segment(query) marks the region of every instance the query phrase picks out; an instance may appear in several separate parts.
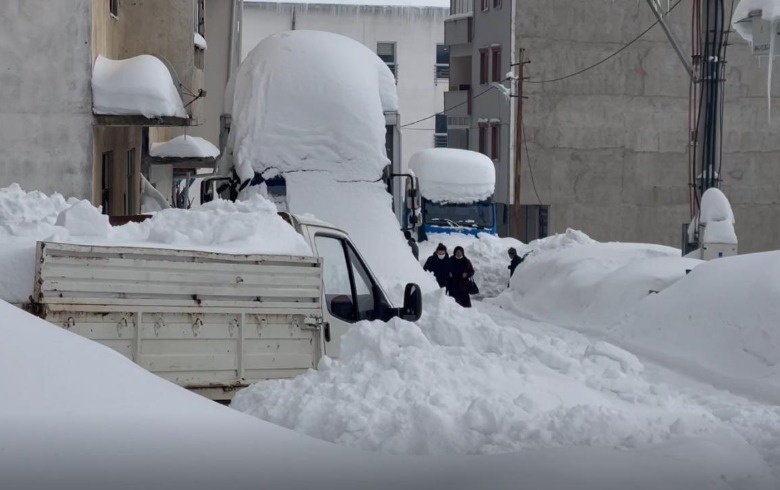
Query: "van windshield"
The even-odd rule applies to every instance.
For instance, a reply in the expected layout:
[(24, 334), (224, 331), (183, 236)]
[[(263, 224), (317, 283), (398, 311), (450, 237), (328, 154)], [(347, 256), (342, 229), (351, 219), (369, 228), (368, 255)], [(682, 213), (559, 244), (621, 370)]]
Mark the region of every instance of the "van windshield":
[(448, 204), (436, 203), (426, 200), (424, 204), (424, 209), (425, 223), (434, 226), (464, 227), (471, 228), (493, 228), (493, 203), (489, 201), (483, 201), (475, 203), (463, 204)]

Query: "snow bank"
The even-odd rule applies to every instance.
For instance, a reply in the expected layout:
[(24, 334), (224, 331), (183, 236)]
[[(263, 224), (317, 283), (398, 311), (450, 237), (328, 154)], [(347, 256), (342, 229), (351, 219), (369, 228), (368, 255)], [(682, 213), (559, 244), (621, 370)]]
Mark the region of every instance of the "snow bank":
[(435, 202), (454, 203), (470, 203), (486, 199), (494, 194), (495, 186), (495, 167), (490, 158), (480, 153), (468, 150), (444, 148), (431, 148), (413, 154), (409, 162), (409, 167), (419, 179), (422, 197)]
[(777, 325), (780, 314), (780, 279), (777, 275), (780, 265), (780, 252), (776, 251), (723, 258), (699, 265), (688, 275), (658, 294), (646, 298), (630, 316), (609, 330), (610, 335), (637, 352), (648, 352), (663, 357), (666, 362), (712, 380), (717, 384), (780, 405), (780, 330)]
[(737, 244), (737, 236), (734, 228), (735, 218), (730, 203), (724, 194), (718, 188), (710, 188), (702, 195), (700, 207), (700, 215), (699, 219), (700, 223), (704, 225), (704, 230), (702, 240), (703, 243), (714, 243)]
[[(772, 488), (766, 468), (745, 443), (722, 431), (695, 438), (681, 436), (673, 444), (631, 452), (607, 448), (570, 448), (527, 450), (522, 453), (485, 457), (398, 457), (362, 452), (318, 441), (231, 410), (180, 388), (141, 369), (112, 350), (47, 323), (0, 301), (0, 392), (14, 395), (2, 397), (0, 416), (0, 488), (60, 489), (65, 488), (159, 489), (182, 488), (201, 490), (223, 487), (226, 474), (230, 475), (230, 488), (237, 490), (262, 488), (375, 489), (516, 489), (518, 480), (531, 487), (567, 490), (623, 490), (628, 479), (636, 490), (675, 488), (675, 483), (690, 482), (696, 489), (717, 490), (735, 489), (762, 490)], [(729, 447), (728, 455), (719, 455), (712, 447)], [(471, 417), (472, 425), (480, 425), (477, 407)]]
[(466, 257), (471, 261), (475, 269), (475, 274), (474, 278), (480, 289), (480, 294), (476, 298), (495, 297), (508, 287), (510, 277), (508, 267), (510, 260), (507, 254), (509, 248), (515, 248), (522, 257), (530, 248), (518, 240), (509, 237), (501, 238), (487, 234), (481, 234), (477, 236), (453, 233), (454, 234), (428, 234), (428, 240), (419, 243), (420, 261), (422, 265), (435, 251), (436, 246), (440, 243), (444, 244), (451, 255), (456, 246), (462, 246)]
[(707, 262), (679, 257), (679, 250), (659, 246), (619, 243), (591, 243), (544, 251), (532, 255), (517, 269), (509, 290), (496, 299), (495, 303), (523, 315), (593, 333), (671, 367), (687, 372), (708, 382), (780, 404), (780, 334), (778, 329), (780, 282), (775, 273), (780, 263), (780, 252), (750, 254)]
[(290, 212), (302, 214), (312, 213), (321, 219), (347, 231), (372, 270), (377, 276), (394, 303), (400, 305), (402, 301), (403, 287), (407, 282), (415, 282), (425, 291), (431, 291), (437, 288), (435, 281), (424, 271), (414, 258), (391, 208), (391, 197), (381, 182), (335, 182), (328, 172), (296, 172), (287, 174), (286, 179), (288, 203)]
[(165, 116), (188, 117), (177, 89), (166, 65), (157, 57), (149, 55), (142, 55), (123, 60), (111, 60), (99, 55), (94, 64), (92, 79), (93, 113), (104, 115), (142, 115), (149, 118)]
[(244, 254), (253, 253), (310, 255), (311, 251), (302, 237), (277, 215), (273, 204), (259, 196), (240, 202), (215, 201), (191, 210), (169, 209), (161, 211), (142, 223), (130, 223), (117, 227), (109, 227), (107, 218), (87, 201), (71, 199), (67, 201), (58, 194), (47, 196), (39, 192), (26, 193), (16, 184), (0, 190), (0, 298), (10, 302), (25, 302), (33, 290), (35, 243), (40, 240), (99, 245), (117, 245), (197, 250)]
[(233, 125), (230, 136), (235, 168), (241, 180), (251, 179), (256, 171), (261, 173), (272, 168), (284, 173), (302, 170), (326, 170), (337, 180), (379, 180), (384, 167), (389, 164), (385, 151), (385, 121), (383, 111), (398, 107), (394, 77), (379, 57), (359, 42), (337, 34), (313, 31), (292, 31), (276, 34), (263, 40), (247, 55), (236, 75), (232, 109)]
[(168, 157), (191, 158), (206, 158), (211, 157), (215, 158), (219, 156), (219, 149), (206, 139), (199, 137), (185, 135), (181, 135), (165, 142), (157, 143), (152, 143), (149, 155), (153, 157)]

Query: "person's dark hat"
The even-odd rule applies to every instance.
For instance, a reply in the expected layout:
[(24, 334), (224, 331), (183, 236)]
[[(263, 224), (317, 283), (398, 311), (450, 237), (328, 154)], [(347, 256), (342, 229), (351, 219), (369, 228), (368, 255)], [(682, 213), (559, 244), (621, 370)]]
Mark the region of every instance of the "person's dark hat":
[(462, 246), (456, 246), (453, 251), (453, 254), (458, 252), (456, 251), (460, 250), (465, 256), (465, 254), (464, 250)]
[(447, 250), (446, 246), (444, 244), (440, 243), (439, 243), (436, 248), (436, 250), (437, 252), (441, 250), (446, 252)]
[(508, 249), (508, 254), (511, 255), (516, 255), (516, 249), (513, 247)]

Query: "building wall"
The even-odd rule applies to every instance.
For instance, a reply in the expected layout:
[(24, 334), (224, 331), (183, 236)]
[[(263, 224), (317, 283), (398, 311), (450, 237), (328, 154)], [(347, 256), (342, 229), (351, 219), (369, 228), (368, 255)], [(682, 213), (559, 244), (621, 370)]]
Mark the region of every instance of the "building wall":
[[(550, 204), (550, 233), (562, 232), (570, 227), (580, 229), (599, 241), (639, 241), (681, 246), (681, 224), (690, 221), (688, 193), (688, 77), (659, 25), (620, 54), (596, 68), (559, 82), (538, 84), (525, 82), (524, 120), (530, 161), (524, 156), (520, 202), (527, 204)], [(725, 89), (722, 188), (734, 208), (740, 253), (780, 248), (780, 155), (780, 117), (767, 118), (766, 65), (760, 69), (744, 41), (735, 33), (728, 48)], [(526, 66), (526, 75), (533, 80), (556, 78), (590, 66), (625, 45), (656, 20), (645, 2), (635, 2), (617, 7), (613, 0), (518, 0), (516, 12), (516, 40), (532, 63)], [(684, 2), (667, 18), (688, 54), (690, 52), (690, 4)], [(780, 80), (773, 85), (773, 93), (780, 94)]]
[[(396, 52), (398, 71), (398, 92), (402, 125), (427, 117), (443, 110), (443, 95), (448, 81), (435, 79), (436, 45), (443, 42), (443, 20), (447, 9), (435, 8), (409, 8), (395, 7), (383, 8), (335, 5), (301, 5), (245, 2), (243, 15), (242, 58), (262, 39), (275, 33), (294, 29), (320, 30), (342, 34), (360, 42), (375, 52), (378, 42), (396, 42)], [(412, 154), (420, 150), (433, 147), (435, 118), (431, 118), (410, 127), (401, 129), (401, 162), (405, 170)]]
[[(500, 8), (493, 8), (494, 0), (488, 0), (489, 7), (488, 11), (481, 11), (481, 0), (474, 0), (474, 26), (472, 48), (471, 78), (472, 82), (472, 116), (470, 136), (470, 149), (478, 151), (479, 147), (478, 141), (479, 137), (478, 123), (480, 119), (497, 119), (501, 120), (500, 153), (500, 160), (494, 160), (496, 167), (496, 189), (494, 198), (497, 202), (507, 204), (512, 203), (512, 180), (513, 176), (510, 147), (513, 137), (511, 126), (512, 113), (510, 100), (497, 89), (491, 88), (489, 84), (480, 84), (480, 49), (490, 48), (497, 45), (501, 47), (501, 78), (509, 71), (512, 60), (512, 40), (511, 31), (513, 2), (509, 0), (502, 0)], [(509, 87), (509, 81), (502, 84)], [(490, 147), (490, 139), (488, 135), (488, 147)], [(492, 64), (490, 70), (492, 76)]]
[(46, 0), (7, 0), (0, 3), (0, 188), (17, 182), (25, 189), (85, 198), (91, 198), (91, 164), (92, 142), (90, 26), (91, 0), (73, 0), (66, 2), (53, 2)]
[(220, 121), (220, 116), (223, 112), (225, 90), (228, 79), (230, 52), (232, 11), (233, 0), (212, 0), (206, 2), (205, 38), (208, 44), (208, 48), (205, 54), (204, 84), (208, 94), (203, 101), (204, 116), (199, 126), (191, 127), (188, 134), (201, 137), (206, 139), (215, 145), (219, 147)]

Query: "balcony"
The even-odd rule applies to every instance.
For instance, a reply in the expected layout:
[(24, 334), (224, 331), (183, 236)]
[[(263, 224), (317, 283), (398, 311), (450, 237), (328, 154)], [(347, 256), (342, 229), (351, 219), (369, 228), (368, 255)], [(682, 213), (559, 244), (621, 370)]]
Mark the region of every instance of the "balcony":
[(471, 43), (473, 38), (473, 18), (472, 14), (464, 14), (445, 19), (445, 27), (444, 40), (445, 44), (452, 46)]
[(470, 90), (460, 90), (456, 91), (449, 91), (444, 93), (444, 105), (446, 113), (448, 117), (460, 117), (469, 116), (471, 113)]

